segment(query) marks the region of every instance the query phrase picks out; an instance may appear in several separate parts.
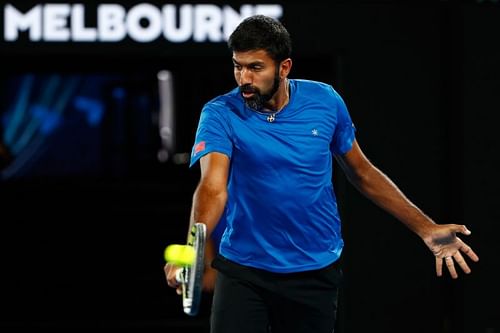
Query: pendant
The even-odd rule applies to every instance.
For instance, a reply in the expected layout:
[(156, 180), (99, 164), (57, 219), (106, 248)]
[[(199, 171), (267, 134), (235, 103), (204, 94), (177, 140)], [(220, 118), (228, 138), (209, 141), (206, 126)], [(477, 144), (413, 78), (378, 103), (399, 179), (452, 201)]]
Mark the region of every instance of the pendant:
[(275, 121), (275, 114), (271, 114), (267, 116), (267, 120), (270, 124), (271, 123)]

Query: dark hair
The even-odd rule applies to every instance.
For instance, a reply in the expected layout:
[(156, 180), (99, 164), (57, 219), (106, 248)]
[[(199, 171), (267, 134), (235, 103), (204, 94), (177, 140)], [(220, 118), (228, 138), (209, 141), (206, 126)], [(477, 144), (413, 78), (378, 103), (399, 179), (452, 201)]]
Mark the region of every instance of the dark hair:
[(270, 57), (278, 63), (285, 59), (289, 58), (291, 54), (291, 39), (290, 35), (286, 29), (278, 20), (262, 15), (256, 15), (244, 19), (237, 27), (230, 36), (228, 42), (228, 46), (232, 51), (241, 52), (263, 49), (268, 53)]

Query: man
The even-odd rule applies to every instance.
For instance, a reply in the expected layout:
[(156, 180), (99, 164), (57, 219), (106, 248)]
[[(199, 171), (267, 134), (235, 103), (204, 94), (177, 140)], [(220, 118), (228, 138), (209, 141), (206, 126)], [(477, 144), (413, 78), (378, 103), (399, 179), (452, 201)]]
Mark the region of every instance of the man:
[[(218, 255), (212, 263), (218, 272), (211, 314), (211, 329), (213, 333), (232, 332), (320, 332), (331, 333), (334, 328), (341, 271), (338, 262), (343, 246), (336, 200), (332, 184), (332, 167), (334, 156), (353, 185), (376, 204), (394, 216), (420, 237), (435, 256), (437, 276), (441, 276), (444, 264), (453, 278), (457, 277), (455, 263), (466, 273), (471, 272), (462, 252), (475, 262), (478, 258), (471, 248), (457, 237), (456, 233), (469, 235), (470, 231), (463, 225), (438, 225), (407, 199), (394, 183), (368, 160), (355, 139), (355, 130), (343, 100), (331, 86), (320, 82), (287, 79), (292, 67), (290, 35), (280, 22), (264, 16), (254, 16), (244, 20), (231, 35), (228, 44), (233, 53), (234, 75), (239, 87), (206, 103), (202, 110), (192, 154), (191, 166), (200, 160), (201, 178), (193, 197), (191, 222), (205, 222), (209, 235), (221, 217), (227, 220)], [(168, 266), (167, 279), (170, 286), (177, 287), (174, 276), (177, 268)]]

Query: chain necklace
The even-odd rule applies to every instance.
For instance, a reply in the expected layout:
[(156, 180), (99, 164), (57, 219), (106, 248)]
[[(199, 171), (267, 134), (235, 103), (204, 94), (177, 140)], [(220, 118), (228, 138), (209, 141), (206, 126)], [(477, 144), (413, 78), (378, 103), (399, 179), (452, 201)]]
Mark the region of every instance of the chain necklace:
[(267, 115), (266, 120), (268, 121), (266, 122), (273, 123), (276, 119), (276, 115), (279, 113), (288, 105), (290, 97), (289, 96), (289, 84), (288, 79), (285, 79), (285, 84), (286, 100), (282, 107), (278, 110), (275, 112), (263, 112), (257, 111), (258, 113)]

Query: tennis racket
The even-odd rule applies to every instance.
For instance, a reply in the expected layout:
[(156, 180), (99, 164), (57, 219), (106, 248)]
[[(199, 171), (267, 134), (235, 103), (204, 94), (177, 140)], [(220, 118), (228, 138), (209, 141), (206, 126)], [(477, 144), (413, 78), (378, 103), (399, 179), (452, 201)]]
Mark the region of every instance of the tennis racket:
[(187, 315), (196, 316), (198, 313), (201, 301), (202, 291), (202, 285), (204, 266), (204, 259), (206, 236), (206, 225), (202, 223), (195, 223), (192, 227), (188, 236), (187, 245), (193, 247), (195, 251), (195, 256), (194, 261), (191, 265), (182, 267), (176, 271), (176, 276), (177, 282), (181, 285), (182, 293), (182, 303), (184, 311)]

